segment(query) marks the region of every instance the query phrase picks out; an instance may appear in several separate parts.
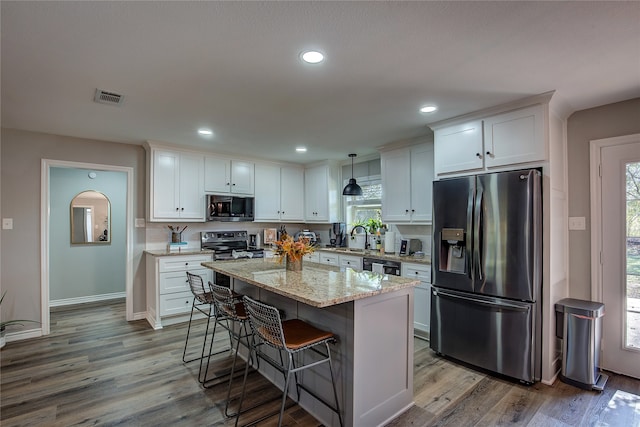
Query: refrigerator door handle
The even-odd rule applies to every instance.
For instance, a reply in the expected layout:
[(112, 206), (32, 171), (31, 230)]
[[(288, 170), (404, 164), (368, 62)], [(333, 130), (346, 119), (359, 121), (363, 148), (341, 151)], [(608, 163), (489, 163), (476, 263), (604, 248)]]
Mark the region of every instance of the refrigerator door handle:
[(459, 294), (455, 294), (433, 288), (432, 287), (432, 292), (433, 296), (447, 297), (453, 299), (459, 299), (467, 301), (474, 303), (496, 308), (510, 309), (514, 311), (518, 311), (525, 312), (530, 310), (530, 307), (527, 305), (519, 305), (507, 302), (494, 302), (483, 299), (476, 298), (465, 296)]
[(474, 249), (473, 253), (475, 270), (477, 279), (480, 281), (484, 280), (483, 276), (482, 259), (483, 235), (482, 236), (483, 224), (482, 205), (484, 197), (482, 188), (478, 188), (475, 198), (474, 237)]
[(475, 272), (475, 260), (473, 255), (474, 239), (472, 218), (474, 211), (475, 189), (469, 192), (468, 198), (467, 211), (467, 226), (470, 234), (465, 240), (465, 244), (466, 248), (467, 258), (469, 262), (468, 275), (469, 279), (473, 279)]

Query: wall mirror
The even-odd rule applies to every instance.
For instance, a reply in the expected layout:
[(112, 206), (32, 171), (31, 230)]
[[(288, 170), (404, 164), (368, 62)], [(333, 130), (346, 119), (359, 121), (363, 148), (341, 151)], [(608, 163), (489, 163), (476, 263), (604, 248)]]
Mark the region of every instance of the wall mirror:
[(70, 207), (71, 231), (71, 244), (111, 244), (110, 216), (110, 200), (103, 194), (96, 191), (84, 191), (75, 196), (71, 202)]

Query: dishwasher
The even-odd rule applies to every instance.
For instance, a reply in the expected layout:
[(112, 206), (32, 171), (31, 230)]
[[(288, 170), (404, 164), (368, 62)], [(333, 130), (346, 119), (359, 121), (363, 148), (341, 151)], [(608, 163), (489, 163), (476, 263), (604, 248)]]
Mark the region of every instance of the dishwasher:
[(401, 262), (378, 258), (368, 257), (363, 257), (363, 270), (377, 272), (383, 274), (393, 275), (397, 276), (401, 276)]

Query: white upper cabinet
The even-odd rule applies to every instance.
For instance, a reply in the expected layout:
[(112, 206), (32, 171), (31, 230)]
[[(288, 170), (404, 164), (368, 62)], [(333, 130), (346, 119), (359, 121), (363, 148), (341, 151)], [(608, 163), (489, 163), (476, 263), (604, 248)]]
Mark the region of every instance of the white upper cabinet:
[(543, 104), (535, 105), (459, 124), (436, 128), (434, 132), (435, 142), (435, 167), (437, 175), (443, 175), (469, 172), (488, 171), (492, 169), (504, 168), (511, 165), (540, 162), (546, 159), (545, 115)]
[(337, 164), (327, 164), (313, 167), (306, 169), (304, 173), (305, 215), (306, 222), (322, 222), (326, 223), (339, 222), (341, 218), (339, 187), (339, 176), (340, 172)]
[(203, 176), (204, 156), (185, 152), (151, 149), (153, 159), (150, 165), (149, 221), (154, 222), (178, 219), (182, 221), (205, 222), (205, 198), (203, 188), (204, 174)]
[(542, 104), (502, 114), (484, 119), (484, 133), (485, 163), (488, 168), (520, 163), (543, 161), (546, 157), (544, 128), (545, 129), (543, 109)]
[(234, 194), (254, 195), (254, 163), (209, 156), (205, 156), (204, 190), (208, 193), (225, 194), (231, 193)]
[(304, 169), (292, 167), (282, 167), (275, 165), (257, 163), (255, 167), (255, 221), (304, 221), (304, 205), (303, 201), (304, 187)]
[(436, 130), (434, 133), (436, 158), (435, 169), (437, 174), (456, 172), (470, 170), (481, 170), (484, 166), (482, 120), (477, 120), (470, 122)]
[(434, 152), (432, 143), (427, 143), (414, 146), (392, 150), (381, 153), (382, 197), (382, 221), (390, 223), (430, 223), (432, 219), (432, 202), (431, 197), (434, 174), (434, 165), (433, 160)]

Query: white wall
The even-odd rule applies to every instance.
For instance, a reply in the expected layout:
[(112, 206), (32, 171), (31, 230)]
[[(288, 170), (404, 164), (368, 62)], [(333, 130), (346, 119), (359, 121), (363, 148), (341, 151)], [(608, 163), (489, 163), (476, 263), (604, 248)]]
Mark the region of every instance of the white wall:
[[(126, 248), (126, 206), (127, 174), (123, 172), (107, 171), (97, 171), (95, 179), (89, 179), (88, 174), (92, 170), (56, 167), (51, 167), (50, 177), (50, 301), (125, 292)], [(77, 194), (89, 190), (101, 192), (109, 199), (111, 208), (110, 219), (110, 226), (111, 244), (94, 244), (70, 245), (70, 202)]]
[[(2, 230), (0, 237), (1, 270), (0, 275), (2, 289), (8, 291), (2, 310), (2, 319), (17, 318), (41, 320), (40, 247), (40, 223), (41, 159), (50, 159), (130, 167), (134, 169), (134, 217), (144, 218), (145, 152), (141, 146), (61, 136), (3, 128), (1, 132), (1, 218), (14, 218), (14, 230)], [(133, 313), (144, 312), (146, 306), (145, 295), (145, 273), (142, 254), (144, 249), (144, 229), (135, 229), (133, 236)]]
[(586, 230), (569, 231), (569, 297), (588, 300), (592, 298), (591, 293), (591, 264), (590, 253), (591, 249), (590, 230), (590, 184), (589, 142), (598, 139), (640, 133), (640, 97), (625, 101), (576, 112), (569, 117), (567, 125), (568, 145), (568, 185), (569, 189), (568, 212), (568, 217), (586, 217)]

